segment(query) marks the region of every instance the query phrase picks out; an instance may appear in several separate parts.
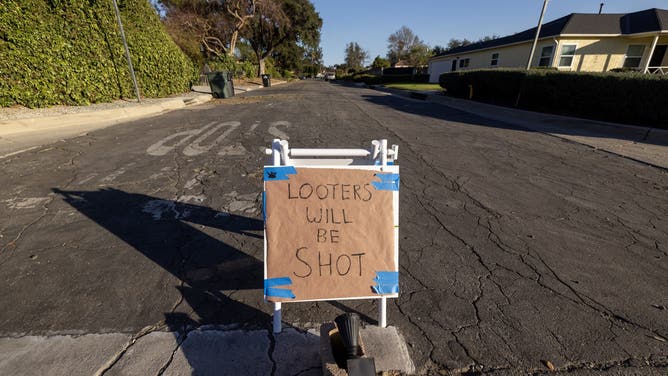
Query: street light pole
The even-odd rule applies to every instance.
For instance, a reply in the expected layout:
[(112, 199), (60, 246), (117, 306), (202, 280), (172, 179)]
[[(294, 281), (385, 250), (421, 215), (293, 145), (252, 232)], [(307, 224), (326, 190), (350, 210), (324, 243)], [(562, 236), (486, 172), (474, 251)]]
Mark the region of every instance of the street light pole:
[(544, 0), (544, 2), (538, 23), (536, 32), (531, 50), (528, 60), (527, 66), (526, 68), (528, 71), (531, 67), (533, 56), (534, 55), (542, 25), (543, 20), (544, 16), (549, 0)]
[(126, 56), (128, 63), (129, 69), (133, 83), (138, 103), (141, 102), (140, 98), (140, 94), (136, 79), (128, 46), (126, 40), (118, 6), (116, 0), (112, 0), (116, 16), (118, 23), (122, 41), (125, 49)]

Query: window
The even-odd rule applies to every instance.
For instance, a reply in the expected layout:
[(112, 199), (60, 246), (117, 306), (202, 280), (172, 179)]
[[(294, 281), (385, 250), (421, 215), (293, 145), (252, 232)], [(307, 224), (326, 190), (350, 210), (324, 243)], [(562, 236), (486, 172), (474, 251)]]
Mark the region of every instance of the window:
[(470, 60), (469, 58), (464, 58), (466, 59), (460, 59), (459, 62), (459, 67), (461, 68), (465, 68), (469, 66)]
[(577, 46), (572, 44), (568, 44), (570, 45), (563, 45), (561, 49), (561, 54), (559, 62), (559, 67), (571, 67), (572, 65)]
[(542, 67), (546, 67), (550, 66), (552, 56), (554, 48), (554, 46), (550, 45), (551, 46), (546, 46), (542, 48), (538, 66)]
[(629, 45), (625, 58), (624, 62), (623, 67), (628, 68), (636, 68), (640, 67), (640, 63), (643, 55), (645, 46), (643, 45)]
[(493, 53), (492, 56), (490, 64), (492, 66), (496, 66), (498, 65), (499, 53)]

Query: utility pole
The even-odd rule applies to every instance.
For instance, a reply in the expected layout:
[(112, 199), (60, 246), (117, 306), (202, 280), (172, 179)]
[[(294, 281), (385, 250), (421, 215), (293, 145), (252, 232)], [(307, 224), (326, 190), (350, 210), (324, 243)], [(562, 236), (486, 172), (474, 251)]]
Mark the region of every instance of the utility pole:
[(137, 102), (141, 102), (139, 89), (137, 83), (128, 46), (126, 40), (118, 6), (116, 0), (112, 0), (115, 12), (119, 27), (121, 38), (124, 46), (129, 69), (133, 83), (137, 100)]
[(535, 36), (529, 57), (526, 69), (529, 70), (531, 67), (533, 56), (534, 55), (542, 25), (543, 20), (544, 16), (549, 0), (544, 0), (544, 2), (540, 16)]

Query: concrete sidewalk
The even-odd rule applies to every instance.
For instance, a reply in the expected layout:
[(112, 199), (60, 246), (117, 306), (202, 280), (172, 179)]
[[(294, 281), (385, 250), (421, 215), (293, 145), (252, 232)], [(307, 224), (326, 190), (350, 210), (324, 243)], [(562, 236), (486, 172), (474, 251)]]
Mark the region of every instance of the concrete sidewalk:
[(0, 120), (0, 159), (28, 150), (41, 145), (84, 134), (91, 131), (117, 124), (160, 114), (169, 111), (207, 102), (213, 98), (210, 94), (200, 93), (190, 93), (178, 97), (151, 99), (146, 99), (139, 103), (135, 101), (118, 101), (111, 103), (104, 103), (87, 106), (59, 106), (41, 109), (3, 109), (4, 120)]
[[(138, 103), (134, 100), (95, 104), (88, 106), (58, 106), (47, 108), (34, 109), (20, 108), (6, 108), (0, 109), (0, 159), (26, 151), (42, 145), (77, 136), (99, 129), (121, 123), (161, 114), (165, 112), (207, 102), (213, 98), (209, 86), (194, 86), (191, 92), (180, 96), (168, 98), (153, 98), (145, 99)], [(262, 88), (260, 84), (250, 82), (236, 85), (234, 93), (238, 94)], [(286, 83), (285, 81), (274, 80), (271, 85), (278, 85)]]
[(664, 169), (668, 169), (668, 130), (639, 126), (626, 125), (557, 115), (527, 111), (445, 96), (439, 93), (426, 91), (414, 92), (382, 88), (381, 90), (404, 97), (415, 98), (417, 94), (426, 101), (443, 105), (468, 113), (550, 135), (578, 143)]
[(322, 361), (320, 355), (320, 336), (315, 330), (304, 332), (285, 328), (281, 334), (272, 334), (265, 330), (251, 330), (227, 329), (214, 326), (204, 326), (175, 332), (147, 331), (134, 336), (123, 333), (43, 336), (27, 336), (15, 338), (0, 338), (0, 374), (32, 376), (45, 375), (57, 376), (146, 375), (296, 375), (314, 376), (322, 374)]

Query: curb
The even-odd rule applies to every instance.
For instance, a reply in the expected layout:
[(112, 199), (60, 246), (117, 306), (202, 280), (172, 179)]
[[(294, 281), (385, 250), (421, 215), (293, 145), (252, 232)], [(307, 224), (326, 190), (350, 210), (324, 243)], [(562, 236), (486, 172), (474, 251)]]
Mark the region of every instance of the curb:
[(456, 98), (420, 91), (406, 91), (374, 86), (369, 86), (369, 88), (399, 96), (407, 100), (415, 101), (420, 100), (446, 106), (464, 112), (485, 118), (518, 126), (528, 130), (541, 133), (583, 145), (664, 170), (668, 170), (668, 130), (661, 129), (644, 126), (637, 126), (552, 114), (535, 112)]
[(110, 125), (156, 115), (165, 112), (186, 107), (186, 106), (204, 103), (212, 99), (212, 95), (207, 94), (196, 96), (192, 98), (177, 98), (171, 99), (158, 103), (146, 105), (138, 105), (133, 107), (84, 112), (73, 114), (66, 114), (54, 116), (38, 117), (4, 121), (0, 121), (0, 136), (8, 136), (23, 135), (35, 132), (41, 132), (54, 130), (71, 127), (75, 127), (86, 124), (95, 123), (96, 127), (104, 127)]
[(0, 121), (0, 159), (19, 154), (25, 151), (33, 149), (42, 145), (77, 136), (125, 122), (137, 120), (162, 114), (169, 111), (207, 102), (213, 98), (210, 94), (204, 94), (186, 97), (169, 98), (149, 104), (139, 104), (132, 106), (101, 110), (92, 109), (84, 112), (12, 120)]

